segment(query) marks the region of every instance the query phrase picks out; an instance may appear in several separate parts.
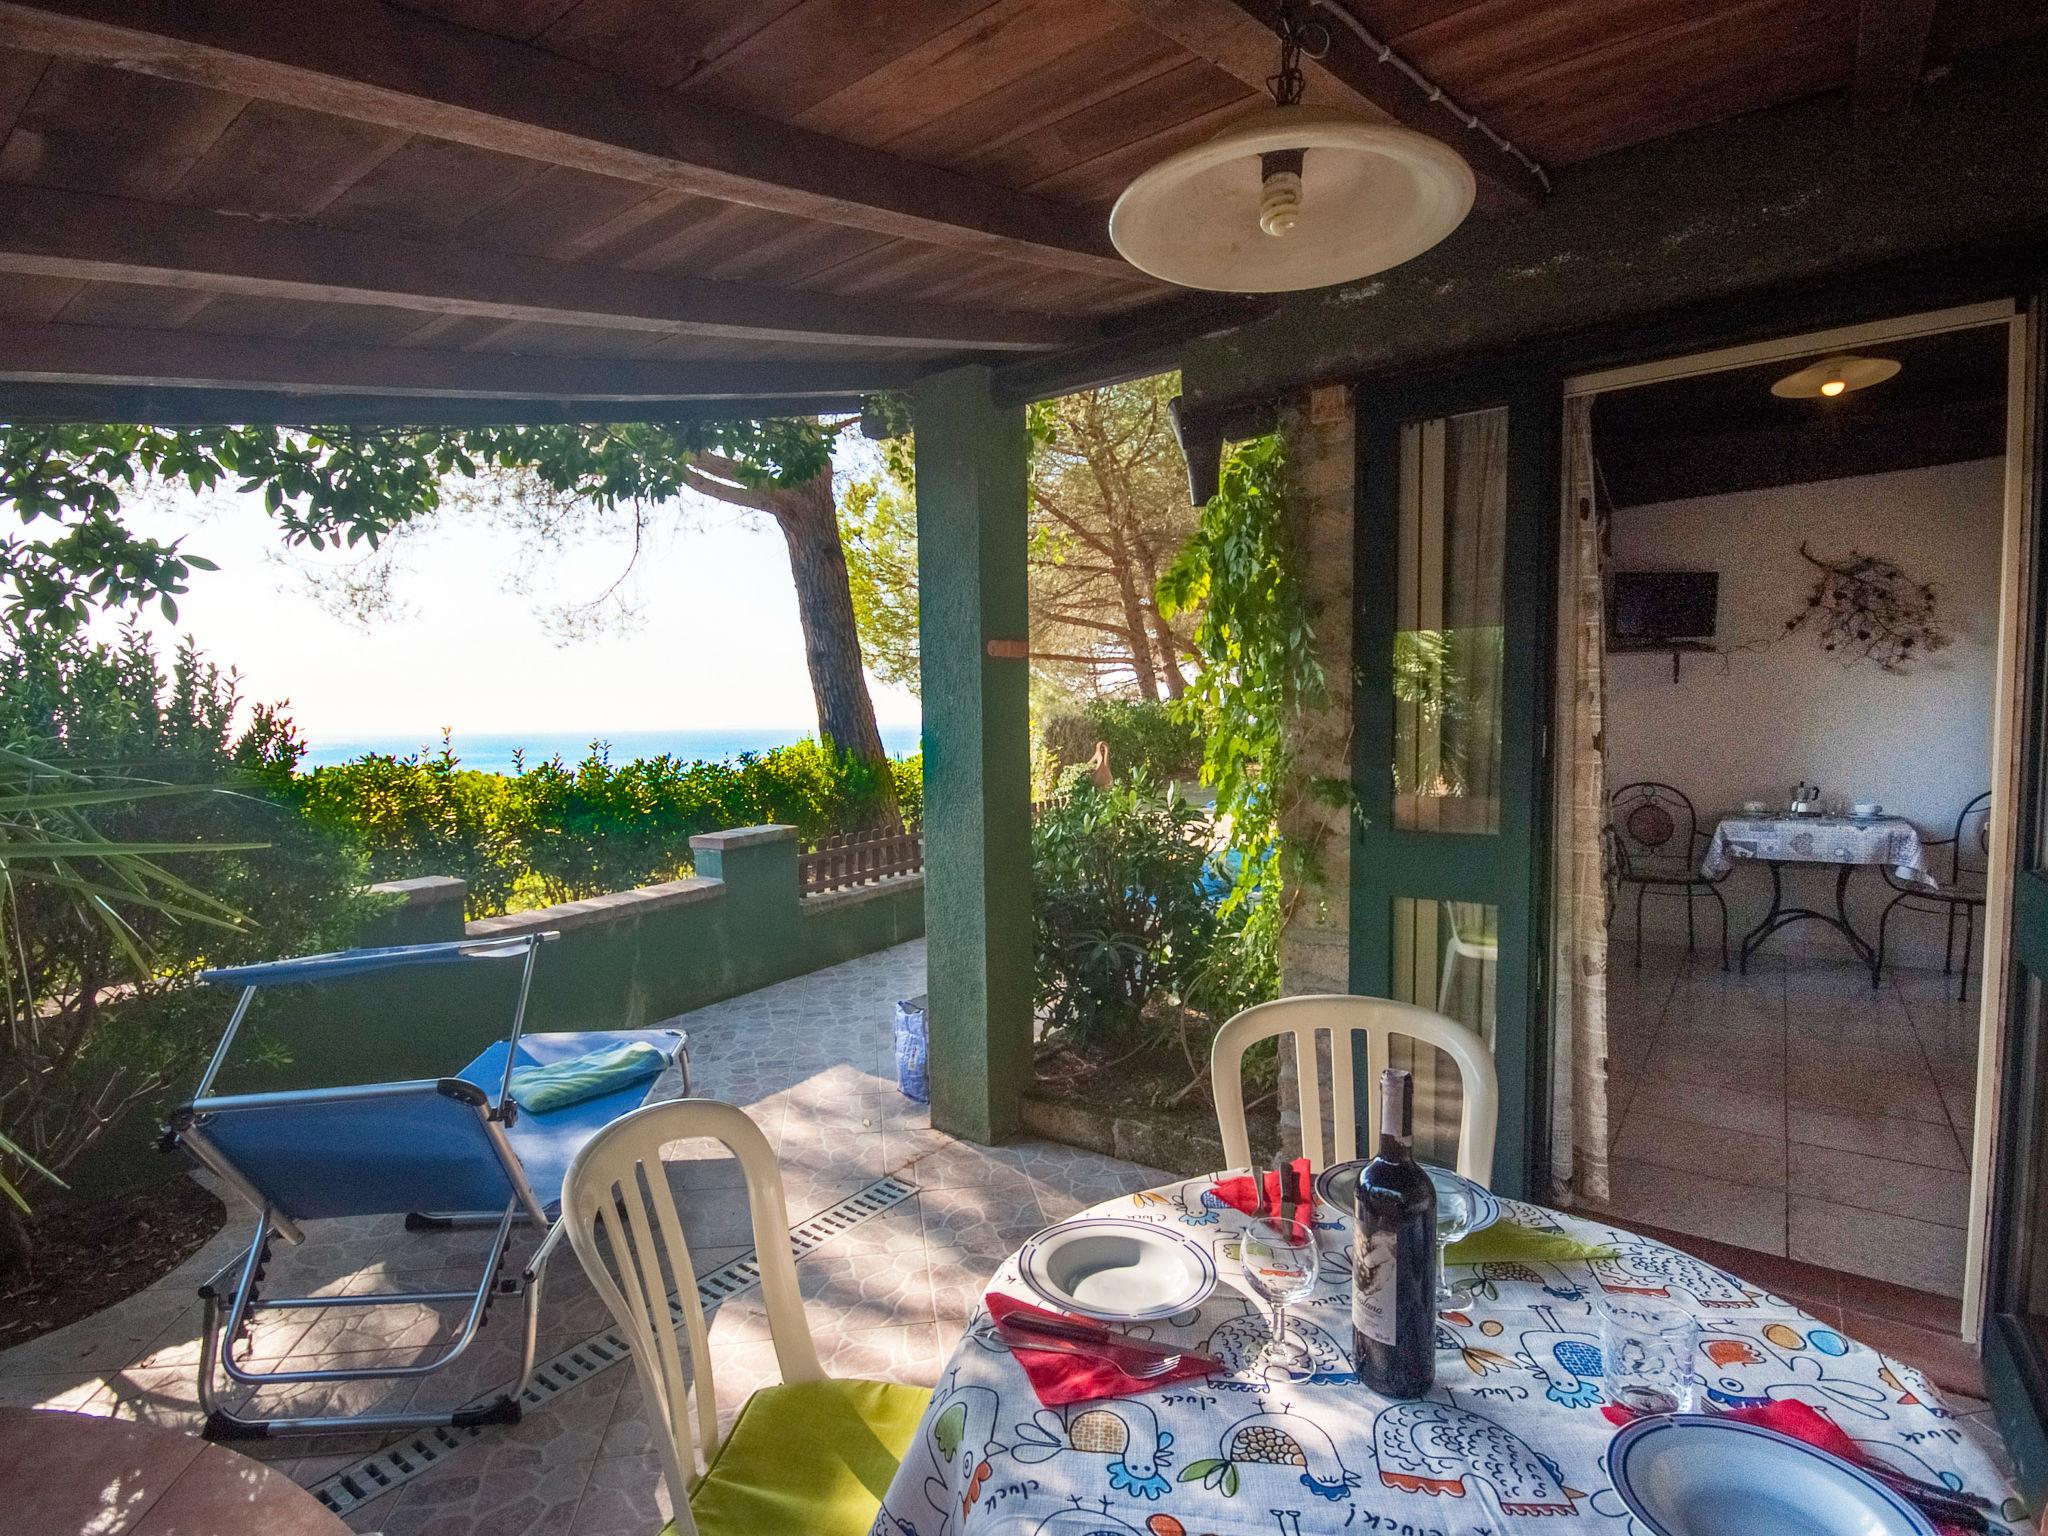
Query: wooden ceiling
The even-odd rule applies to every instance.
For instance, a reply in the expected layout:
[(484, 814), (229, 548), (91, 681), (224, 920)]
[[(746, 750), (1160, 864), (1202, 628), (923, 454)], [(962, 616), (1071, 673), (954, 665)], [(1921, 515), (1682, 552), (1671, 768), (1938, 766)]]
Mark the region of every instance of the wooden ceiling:
[[(164, 412), (394, 410), (429, 419), (596, 409), (644, 415), (699, 402), (842, 401), (969, 358), (1055, 381), (1061, 357), (1138, 356), (1237, 314), (1124, 267), (1106, 240), (1107, 206), (1136, 172), (1259, 104), (1281, 0), (333, 0), (294, 5), (211, 0), (0, 0), (0, 410), (12, 415)], [(1895, 110), (1928, 66), (2048, 24), (2045, 0), (1348, 0), (1356, 19), (1547, 169), (1794, 97), (1850, 85), (1866, 115)], [(1541, 178), (1452, 119), (1326, 12), (1311, 11), (1331, 45), (1310, 68), (1309, 99), (1410, 122), (1459, 143), (1482, 176), (1482, 217), (1511, 218), (1543, 197)]]

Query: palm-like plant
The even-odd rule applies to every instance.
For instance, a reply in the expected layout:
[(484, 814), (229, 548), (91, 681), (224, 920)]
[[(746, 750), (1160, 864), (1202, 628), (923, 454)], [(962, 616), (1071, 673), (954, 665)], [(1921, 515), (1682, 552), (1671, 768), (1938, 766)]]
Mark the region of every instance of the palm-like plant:
[[(157, 842), (112, 840), (95, 827), (92, 815), (156, 798), (207, 793), (206, 787), (143, 781), (117, 769), (89, 773), (56, 766), (19, 747), (0, 746), (0, 1011), (0, 1119), (15, 1135), (0, 1134), (0, 1196), (24, 1213), (29, 1207), (21, 1186), (30, 1173), (61, 1182), (54, 1171), (81, 1140), (71, 1123), (80, 1121), (89, 1133), (144, 1088), (116, 1077), (103, 1086), (96, 1102), (66, 1103), (53, 1112), (52, 1098), (87, 1045), (97, 1012), (91, 1007), (66, 1007), (39, 992), (31, 928), (56, 924), (102, 932), (139, 983), (154, 974), (151, 956), (129, 917), (143, 912), (234, 932), (244, 921), (235, 910), (166, 869), (163, 856), (257, 850), (267, 845), (256, 842)], [(34, 926), (23, 919), (29, 903), (38, 905)]]

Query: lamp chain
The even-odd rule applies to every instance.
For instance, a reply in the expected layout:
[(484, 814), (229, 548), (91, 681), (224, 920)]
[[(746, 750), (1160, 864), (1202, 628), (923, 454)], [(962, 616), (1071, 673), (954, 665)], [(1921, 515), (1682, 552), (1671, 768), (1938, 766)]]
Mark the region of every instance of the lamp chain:
[(1302, 49), (1297, 21), (1291, 4), (1283, 10), (1280, 27), (1280, 67), (1277, 73), (1264, 83), (1277, 106), (1292, 106), (1298, 104), (1303, 95), (1305, 79), (1299, 63)]

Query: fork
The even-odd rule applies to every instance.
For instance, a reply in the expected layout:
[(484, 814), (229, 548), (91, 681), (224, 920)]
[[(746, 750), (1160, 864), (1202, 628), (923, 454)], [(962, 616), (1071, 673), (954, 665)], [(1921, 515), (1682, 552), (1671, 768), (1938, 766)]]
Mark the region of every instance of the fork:
[(1098, 1348), (1036, 1332), (1012, 1328), (1005, 1324), (997, 1324), (995, 1330), (997, 1335), (1013, 1348), (1081, 1357), (1107, 1364), (1125, 1376), (1138, 1380), (1149, 1380), (1174, 1371), (1185, 1357), (1180, 1353), (1146, 1357), (1140, 1365), (1129, 1365)]

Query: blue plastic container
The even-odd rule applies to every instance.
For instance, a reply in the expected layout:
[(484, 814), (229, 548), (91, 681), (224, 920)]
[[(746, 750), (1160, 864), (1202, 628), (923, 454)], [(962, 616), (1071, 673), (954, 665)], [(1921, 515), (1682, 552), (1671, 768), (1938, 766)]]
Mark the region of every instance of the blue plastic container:
[(894, 1015), (894, 1029), (896, 1068), (899, 1089), (904, 1095), (918, 1102), (929, 1102), (927, 1067), (928, 1036), (927, 997), (922, 995), (897, 1003)]

